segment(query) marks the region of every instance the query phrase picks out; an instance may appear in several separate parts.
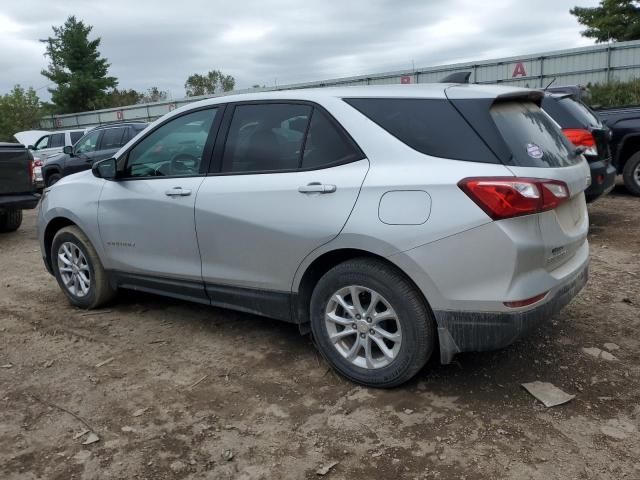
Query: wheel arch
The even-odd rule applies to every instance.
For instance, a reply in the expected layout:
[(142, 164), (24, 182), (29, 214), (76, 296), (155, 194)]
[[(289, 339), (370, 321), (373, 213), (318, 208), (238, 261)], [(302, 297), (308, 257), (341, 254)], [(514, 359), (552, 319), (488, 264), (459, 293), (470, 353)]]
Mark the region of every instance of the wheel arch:
[(341, 263), (356, 258), (368, 258), (377, 259), (396, 269), (418, 292), (429, 312), (433, 315), (433, 311), (428, 299), (411, 276), (389, 258), (371, 251), (358, 248), (342, 247), (323, 252), (311, 261), (297, 277), (298, 281), (294, 285), (294, 292), (292, 306), (292, 311), (295, 321), (300, 327), (301, 333), (306, 334), (310, 332), (309, 323), (309, 307), (312, 293), (316, 285), (322, 276), (332, 268)]
[(621, 144), (616, 155), (615, 163), (619, 174), (621, 174), (627, 161), (631, 156), (640, 151), (640, 134), (629, 134), (623, 137)]
[(51, 250), (53, 240), (57, 232), (63, 228), (70, 226), (75, 226), (80, 228), (75, 222), (66, 217), (59, 216), (54, 218), (47, 223), (43, 233), (44, 259), (48, 270), (52, 273)]

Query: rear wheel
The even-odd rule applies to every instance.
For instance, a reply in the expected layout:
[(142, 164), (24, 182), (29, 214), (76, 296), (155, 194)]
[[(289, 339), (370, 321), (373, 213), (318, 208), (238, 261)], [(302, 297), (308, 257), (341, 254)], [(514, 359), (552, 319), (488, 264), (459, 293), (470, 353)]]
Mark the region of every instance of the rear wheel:
[(53, 185), (58, 182), (61, 178), (60, 174), (56, 172), (49, 175), (46, 180), (46, 186), (49, 187)]
[(623, 170), (623, 177), (625, 186), (633, 195), (640, 196), (640, 152), (637, 152), (628, 159)]
[(313, 293), (311, 301), (311, 328), (320, 351), (329, 363), (342, 375), (353, 381), (367, 386), (387, 388), (397, 386), (413, 377), (425, 364), (431, 355), (435, 344), (435, 323), (421, 295), (411, 283), (394, 267), (376, 259), (361, 258), (348, 261), (333, 268), (320, 279)]
[(22, 210), (15, 209), (11, 209), (0, 212), (0, 233), (4, 233), (13, 232), (17, 230), (21, 225), (23, 218), (23, 214)]
[(115, 296), (116, 290), (111, 287), (106, 273), (95, 250), (86, 235), (78, 228), (74, 226), (64, 228), (57, 232), (53, 240), (51, 250), (51, 260), (53, 271), (59, 285), (72, 304), (80, 308), (91, 309), (102, 306)]

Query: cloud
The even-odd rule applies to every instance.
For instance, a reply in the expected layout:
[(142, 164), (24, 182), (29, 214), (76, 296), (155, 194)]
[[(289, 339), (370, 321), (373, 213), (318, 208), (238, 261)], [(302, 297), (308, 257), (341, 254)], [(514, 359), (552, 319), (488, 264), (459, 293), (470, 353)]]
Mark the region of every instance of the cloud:
[[(101, 52), (111, 63), (110, 73), (118, 77), (121, 87), (142, 90), (155, 86), (169, 91), (175, 99), (184, 95), (183, 82), (192, 73), (218, 69), (235, 76), (238, 89), (256, 84), (267, 85), (291, 83), (420, 67), (569, 48), (592, 43), (579, 35), (581, 28), (569, 12), (576, 0), (539, 0), (532, 2), (497, 0), (490, 3), (467, 0), (354, 0), (350, 1), (320, 0), (285, 0), (226, 2), (206, 0), (159, 1), (149, 0), (112, 0), (105, 2), (78, 0), (25, 0), (4, 5), (0, 17), (0, 93), (8, 92), (15, 83), (39, 88), (40, 97), (47, 98), (46, 79), (39, 74), (47, 64), (41, 39), (51, 35), (51, 26), (63, 24), (68, 15), (75, 15), (94, 27), (93, 33), (102, 38)], [(594, 6), (597, 0), (582, 2)]]

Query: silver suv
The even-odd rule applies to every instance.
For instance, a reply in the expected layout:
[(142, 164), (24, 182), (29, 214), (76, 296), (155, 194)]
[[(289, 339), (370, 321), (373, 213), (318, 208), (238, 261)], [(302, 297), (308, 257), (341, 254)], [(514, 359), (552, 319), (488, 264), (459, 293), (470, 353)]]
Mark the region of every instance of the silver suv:
[(95, 164), (92, 171), (66, 177), (45, 192), (39, 214), (39, 238), (45, 264), (73, 305), (94, 309), (111, 300), (120, 288), (144, 291), (248, 312), (299, 324), (302, 333), (312, 333), (321, 353), (334, 368), (349, 379), (369, 386), (392, 387), (414, 377), (437, 348), (442, 363), (449, 363), (457, 352), (504, 348), (538, 322), (549, 317), (572, 299), (586, 283), (589, 254), (587, 239), (588, 221), (584, 193), (590, 178), (589, 165), (540, 107), (542, 93), (524, 89), (449, 84), (284, 91), (214, 98), (185, 106), (157, 120), (110, 159)]

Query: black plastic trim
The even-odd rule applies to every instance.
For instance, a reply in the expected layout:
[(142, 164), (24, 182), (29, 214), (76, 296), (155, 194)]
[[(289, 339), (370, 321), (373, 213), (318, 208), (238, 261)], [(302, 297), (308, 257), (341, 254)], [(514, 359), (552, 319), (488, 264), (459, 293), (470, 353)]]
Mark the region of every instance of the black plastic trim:
[(271, 291), (242, 287), (214, 284), (197, 281), (121, 272), (117, 271), (110, 271), (109, 276), (113, 287), (145, 292), (244, 312), (293, 323), (300, 323), (292, 314), (292, 294), (288, 292)]

